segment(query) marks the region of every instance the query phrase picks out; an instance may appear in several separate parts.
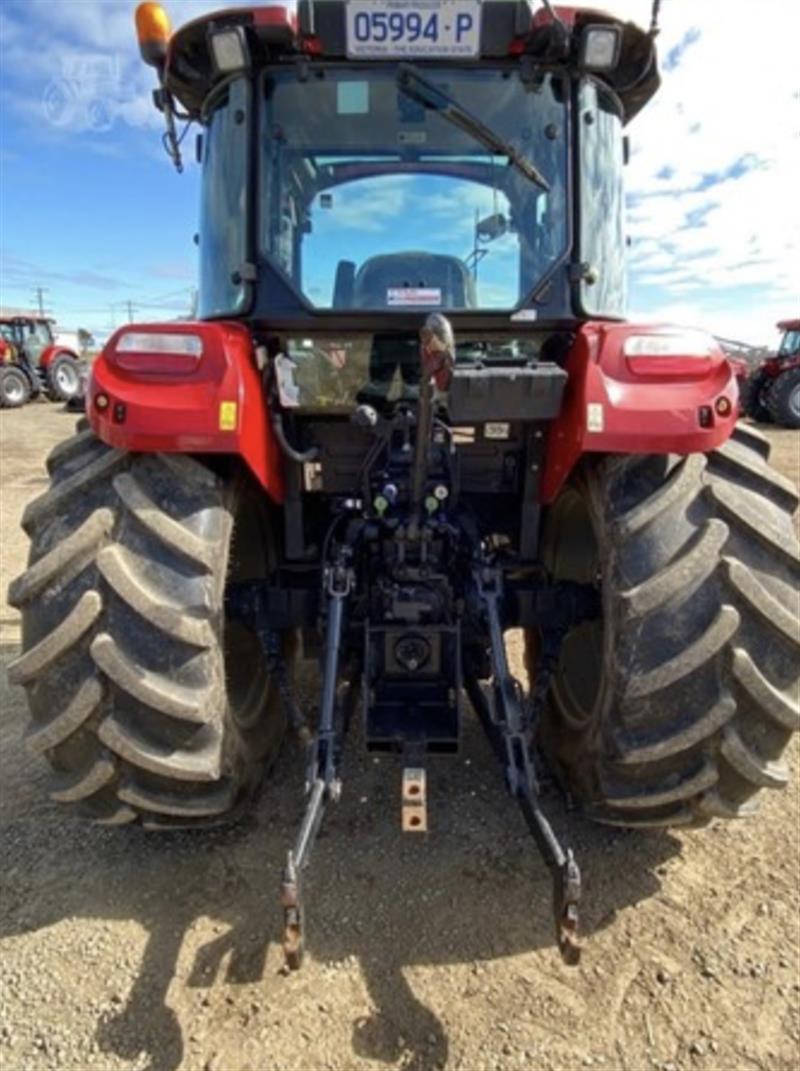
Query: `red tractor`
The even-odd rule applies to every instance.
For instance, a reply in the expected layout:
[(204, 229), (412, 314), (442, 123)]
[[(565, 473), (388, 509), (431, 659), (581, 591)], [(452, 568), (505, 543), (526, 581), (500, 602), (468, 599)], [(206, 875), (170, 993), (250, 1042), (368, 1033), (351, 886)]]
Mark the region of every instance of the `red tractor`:
[[(401, 757), (401, 827), (411, 835), (428, 827), (426, 772), (457, 751), (466, 718), (479, 719), (553, 878), (556, 937), (566, 959), (577, 958), (579, 865), (543, 810), (540, 776), (546, 768), (587, 816), (620, 827), (692, 827), (753, 814), (759, 790), (785, 786), (781, 753), (799, 725), (796, 490), (768, 465), (768, 441), (737, 421), (732, 369), (714, 338), (676, 326), (625, 321), (624, 128), (659, 87), (653, 34), (598, 11), (475, 0), (331, 0), (227, 10), (192, 21), (172, 35), (162, 8), (146, 2), (136, 12), (142, 54), (158, 73), (169, 151), (180, 162), (175, 116), (198, 122), (202, 168), (199, 319), (124, 326), (92, 366), (85, 427), (49, 455), (50, 488), (24, 512), (31, 562), (8, 596), (22, 612), (23, 647), (9, 674), (29, 692), (29, 745), (55, 768), (53, 796), (105, 825), (141, 824), (150, 829), (211, 825), (240, 814), (276, 758), (287, 726), (309, 737), (305, 812), (280, 885), (287, 962), (299, 966), (305, 933), (303, 878), (324, 815), (345, 790), (341, 754), (355, 713), (365, 747)], [(299, 651), (319, 656), (321, 681), (313, 733), (302, 722), (291, 673)], [(503, 640), (508, 629), (525, 631), (530, 687), (516, 679)]]
[(2, 316), (0, 320), (0, 407), (14, 408), (26, 404), (30, 399), (42, 394), (52, 400), (67, 402), (78, 395), (81, 389), (81, 361), (77, 354), (68, 348), (56, 342), (52, 327), (53, 321), (45, 317), (29, 316)]
[(744, 411), (755, 420), (774, 423), (792, 429), (800, 429), (800, 319), (788, 319), (777, 323), (778, 330), (783, 334), (776, 354), (764, 360), (748, 379), (742, 393)]

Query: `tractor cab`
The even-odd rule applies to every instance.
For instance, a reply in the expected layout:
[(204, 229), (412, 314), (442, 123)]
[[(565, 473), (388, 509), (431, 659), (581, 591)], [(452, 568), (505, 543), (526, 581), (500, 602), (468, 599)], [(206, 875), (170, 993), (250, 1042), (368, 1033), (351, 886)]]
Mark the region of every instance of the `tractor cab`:
[(35, 366), (44, 351), (54, 343), (55, 339), (52, 328), (53, 320), (42, 317), (28, 317), (14, 316), (0, 320), (0, 333), (8, 345), (13, 347), (19, 359), (26, 359)]
[[(529, 366), (530, 418), (546, 421), (556, 413), (564, 386), (563, 359), (576, 325), (592, 317), (620, 321), (626, 306), (623, 170), (627, 152), (624, 128), (660, 84), (651, 33), (601, 12), (574, 8), (535, 8), (528, 2), (464, 0), (378, 5), (352, 0), (302, 1), (295, 12), (283, 6), (236, 8), (200, 18), (166, 38), (158, 5), (139, 5), (139, 34), (143, 55), (159, 72), (158, 104), (167, 117), (167, 146), (180, 165), (175, 116), (198, 122), (197, 157), (202, 167), (199, 245), (199, 317), (244, 321), (277, 361), (277, 401), (302, 452), (327, 432), (323, 417), (351, 413), (366, 400), (380, 406), (417, 397), (419, 327), (428, 314), (446, 314), (454, 324), (456, 365), (503, 365), (513, 353)], [(465, 412), (488, 419), (513, 416), (514, 407), (497, 407), (501, 385), (485, 385), (483, 412), (474, 404)], [(490, 486), (501, 474), (481, 471), (479, 482)], [(461, 411), (451, 390), (451, 416)]]
[(777, 358), (786, 360), (793, 358), (800, 359), (800, 320), (796, 319), (780, 321), (777, 326), (781, 336), (777, 352)]
[[(310, 329), (417, 330), (421, 312), (448, 311), (464, 329), (537, 323), (546, 328), (592, 316), (622, 317), (625, 306), (623, 198), (624, 126), (659, 85), (652, 37), (642, 29), (600, 12), (570, 8), (534, 10), (528, 2), (463, 0), (377, 7), (354, 0), (302, 1), (296, 13), (283, 6), (239, 8), (206, 16), (183, 27), (159, 51), (156, 5), (142, 5), (140, 36), (146, 56), (159, 68), (162, 86), (156, 97), (171, 130), (177, 113), (202, 125), (197, 150), (204, 171), (200, 227), (200, 316), (209, 318), (228, 316)], [(167, 140), (177, 161), (177, 139)]]

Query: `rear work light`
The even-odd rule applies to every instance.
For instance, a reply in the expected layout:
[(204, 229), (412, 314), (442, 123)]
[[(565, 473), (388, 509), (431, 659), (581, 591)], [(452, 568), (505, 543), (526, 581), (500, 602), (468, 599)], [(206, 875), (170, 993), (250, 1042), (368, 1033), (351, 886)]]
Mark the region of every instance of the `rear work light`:
[(610, 70), (616, 67), (619, 59), (621, 44), (621, 32), (619, 27), (607, 25), (589, 25), (584, 31), (582, 36), (580, 57), (581, 65), (587, 70)]
[(163, 333), (132, 331), (120, 335), (115, 347), (117, 353), (165, 354), (183, 356), (198, 359), (203, 356), (203, 340), (200, 335), (191, 333)]
[(244, 28), (240, 26), (234, 26), (227, 29), (210, 31), (210, 42), (213, 59), (218, 74), (224, 75), (247, 69), (250, 64), (249, 50), (247, 45)]
[(632, 358), (691, 358), (708, 359), (716, 354), (716, 346), (713, 339), (701, 332), (683, 332), (671, 334), (639, 334), (627, 336), (623, 348), (624, 356)]

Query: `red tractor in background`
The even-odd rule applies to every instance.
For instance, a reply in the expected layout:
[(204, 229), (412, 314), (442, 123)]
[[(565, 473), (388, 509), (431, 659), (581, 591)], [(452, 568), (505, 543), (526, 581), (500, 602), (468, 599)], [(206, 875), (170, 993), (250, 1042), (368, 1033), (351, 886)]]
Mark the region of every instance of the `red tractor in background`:
[(800, 319), (794, 318), (781, 321), (776, 325), (782, 336), (776, 353), (763, 361), (749, 376), (742, 391), (742, 404), (744, 412), (756, 421), (771, 422), (784, 427), (795, 429), (800, 428)]
[[(287, 726), (308, 737), (305, 813), (280, 883), (287, 963), (299, 967), (305, 934), (303, 878), (325, 811), (341, 797), (345, 735), (357, 713), (365, 747), (400, 756), (401, 828), (424, 832), (439, 761), (457, 751), (466, 719), (479, 720), (553, 878), (556, 937), (564, 957), (574, 962), (581, 881), (577, 861), (544, 812), (539, 781), (546, 768), (581, 811), (600, 822), (632, 827), (699, 826), (753, 814), (759, 791), (786, 785), (781, 753), (799, 725), (796, 490), (768, 465), (769, 442), (737, 421), (735, 377), (717, 341), (700, 331), (625, 321), (624, 129), (659, 87), (654, 34), (599, 11), (497, 0), (301, 0), (298, 7), (244, 6), (201, 17), (172, 34), (163, 8), (146, 2), (136, 10), (141, 54), (157, 71), (168, 150), (180, 166), (176, 118), (196, 122), (202, 169), (199, 318), (192, 322), (132, 324), (117, 330), (92, 368), (83, 430), (51, 452), (49, 489), (24, 512), (31, 559), (8, 596), (21, 611), (23, 644), (9, 676), (29, 693), (29, 746), (54, 766), (53, 797), (106, 825), (141, 824), (150, 829), (212, 825), (243, 812), (276, 758)], [(321, 681), (313, 733), (307, 733), (294, 691), (292, 668), (300, 653), (319, 657)], [(508, 629), (524, 630), (530, 686), (514, 678), (503, 639)]]
[(0, 407), (13, 408), (26, 404), (29, 400), (42, 394), (52, 400), (68, 402), (80, 394), (82, 381), (81, 374), (82, 361), (74, 351), (57, 343), (52, 327), (54, 321), (44, 317), (17, 315), (13, 316), (0, 316)]

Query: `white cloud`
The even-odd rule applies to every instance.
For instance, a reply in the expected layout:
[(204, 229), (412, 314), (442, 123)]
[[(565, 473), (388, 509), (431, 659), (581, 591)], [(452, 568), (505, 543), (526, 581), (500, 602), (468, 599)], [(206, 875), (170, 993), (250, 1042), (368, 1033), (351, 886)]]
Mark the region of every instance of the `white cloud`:
[[(676, 0), (662, 7), (663, 32), (658, 41), (662, 65), (674, 48), (686, 44), (675, 65), (666, 63), (661, 91), (629, 129), (634, 150), (626, 179), (630, 195), (631, 275), (640, 314), (681, 318), (732, 337), (738, 331), (744, 339), (758, 343), (772, 338), (775, 318), (797, 312), (800, 296), (800, 216), (795, 185), (800, 168), (800, 80), (797, 76), (796, 45), (800, 31), (800, 7), (777, 0), (764, 0), (756, 6), (741, 0), (709, 0), (701, 4)], [(624, 0), (614, 7), (641, 17), (650, 4)], [(751, 306), (743, 306), (741, 288), (750, 288)]]

